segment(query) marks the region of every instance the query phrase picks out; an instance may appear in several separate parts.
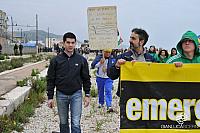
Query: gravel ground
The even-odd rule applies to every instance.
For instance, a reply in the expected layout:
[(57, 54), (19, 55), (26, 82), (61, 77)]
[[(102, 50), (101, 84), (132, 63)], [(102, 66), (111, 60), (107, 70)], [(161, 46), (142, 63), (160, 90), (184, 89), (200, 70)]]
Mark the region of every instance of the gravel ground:
[[(117, 79), (114, 83), (113, 98), (113, 106), (114, 112), (110, 113), (107, 113), (106, 108), (107, 107), (101, 108), (100, 109), (96, 106), (98, 106), (98, 102), (97, 98), (91, 98), (91, 102), (88, 108), (83, 108), (81, 123), (82, 132), (85, 133), (118, 133), (119, 131), (120, 116), (119, 99), (115, 94), (116, 92), (117, 84), (118, 80)], [(23, 133), (50, 133), (53, 131), (59, 131), (59, 121), (57, 113), (57, 108), (51, 109), (47, 107), (47, 100), (45, 100), (45, 102), (41, 104), (38, 108), (36, 108), (34, 116), (30, 118), (30, 119), (29, 123), (24, 124), (24, 129)], [(93, 86), (97, 87), (96, 86), (94, 74), (93, 69), (91, 72), (92, 79), (91, 77), (92, 85)], [(15, 131), (13, 131), (13, 133), (18, 133)]]

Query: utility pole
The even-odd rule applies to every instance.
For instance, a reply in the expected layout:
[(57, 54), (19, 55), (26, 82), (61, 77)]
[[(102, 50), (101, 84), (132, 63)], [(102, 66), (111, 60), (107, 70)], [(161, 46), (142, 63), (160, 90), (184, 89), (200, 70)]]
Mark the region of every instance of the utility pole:
[(48, 29), (48, 50), (49, 48), (49, 44), (50, 46), (49, 39), (49, 26)]
[(3, 16), (1, 12), (0, 15), (1, 13), (0, 22), (1, 20), (0, 25), (0, 30), (1, 32), (0, 37), (3, 37)]
[(13, 42), (13, 19), (11, 15), (11, 20), (12, 32), (12, 44)]
[(23, 42), (26, 43), (26, 39), (27, 41), (26, 36), (25, 31), (23, 37)]
[(21, 29), (21, 42), (22, 44), (23, 37), (22, 32), (23, 34), (22, 29), (21, 27)]
[(36, 46), (38, 46), (38, 15), (36, 13)]

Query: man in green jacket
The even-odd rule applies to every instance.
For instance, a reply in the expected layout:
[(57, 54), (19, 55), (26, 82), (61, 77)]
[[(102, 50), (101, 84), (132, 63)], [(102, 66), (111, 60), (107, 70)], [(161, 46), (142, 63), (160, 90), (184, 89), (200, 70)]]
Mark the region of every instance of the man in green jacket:
[(186, 31), (188, 32), (184, 33), (181, 39), (177, 45), (178, 46), (176, 46), (179, 53), (179, 54), (176, 55), (168, 59), (169, 60), (165, 63), (174, 63), (176, 67), (182, 67), (183, 63), (200, 63), (200, 55), (198, 46), (199, 44), (197, 35), (194, 32), (190, 31)]

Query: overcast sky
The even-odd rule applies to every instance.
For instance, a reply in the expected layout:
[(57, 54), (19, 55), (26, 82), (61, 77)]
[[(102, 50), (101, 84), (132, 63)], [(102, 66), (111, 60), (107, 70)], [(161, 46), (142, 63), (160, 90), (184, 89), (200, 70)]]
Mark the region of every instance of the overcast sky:
[[(145, 29), (148, 33), (150, 37), (147, 46), (153, 45), (164, 48), (168, 50), (175, 46), (181, 37), (182, 34), (188, 30), (192, 30), (199, 35), (200, 33), (200, 0), (0, 0), (0, 9), (7, 13), (8, 17), (12, 16), (15, 23), (25, 25), (35, 25), (35, 15), (38, 14), (39, 20), (39, 29), (48, 31), (47, 30), (49, 26), (51, 32), (57, 34), (63, 35), (64, 32), (70, 31), (74, 32), (79, 40), (82, 41), (85, 39), (88, 39), (87, 10), (88, 7), (103, 6), (117, 6), (117, 13), (118, 27), (124, 40), (123, 44), (129, 45), (129, 40), (131, 29), (137, 27)], [(31, 28), (23, 28), (23, 30), (31, 30)]]

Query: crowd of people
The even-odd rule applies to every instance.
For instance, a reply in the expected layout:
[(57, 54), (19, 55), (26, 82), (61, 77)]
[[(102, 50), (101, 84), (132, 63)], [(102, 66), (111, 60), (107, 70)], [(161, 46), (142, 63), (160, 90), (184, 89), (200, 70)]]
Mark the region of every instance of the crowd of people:
[[(97, 69), (96, 74), (96, 80), (98, 91), (98, 107), (102, 108), (105, 104), (108, 112), (113, 112), (112, 103), (112, 96), (113, 80), (120, 78), (120, 67), (128, 61), (133, 62), (145, 62), (168, 63), (174, 63), (176, 67), (182, 67), (184, 63), (200, 63), (200, 59), (199, 44), (197, 35), (193, 31), (188, 31), (182, 35), (182, 37), (175, 48), (172, 48), (170, 54), (164, 49), (157, 50), (155, 46), (152, 46), (148, 49), (144, 47), (147, 42), (149, 37), (148, 33), (144, 30), (139, 28), (132, 29), (129, 42), (130, 42), (130, 48), (118, 54), (119, 51), (114, 50), (110, 49), (106, 49), (97, 52), (96, 56), (91, 65), (91, 69)], [(90, 102), (90, 89), (91, 85), (88, 62), (86, 58), (81, 54), (85, 54), (83, 52), (75, 50), (76, 41), (76, 37), (73, 33), (69, 32), (64, 34), (63, 39), (63, 52), (60, 53), (51, 60), (50, 63), (47, 75), (47, 87), (48, 105), (51, 109), (54, 105), (53, 100), (55, 86), (56, 88), (56, 98), (58, 109), (58, 113), (60, 120), (60, 133), (65, 133), (74, 132), (81, 133), (80, 122), (82, 110), (82, 87), (85, 93), (84, 102), (84, 107), (88, 106)], [(118, 86), (117, 96), (120, 96), (120, 86)], [(71, 124), (69, 124), (69, 110), (71, 113)], [(68, 126), (71, 125), (71, 128)]]

